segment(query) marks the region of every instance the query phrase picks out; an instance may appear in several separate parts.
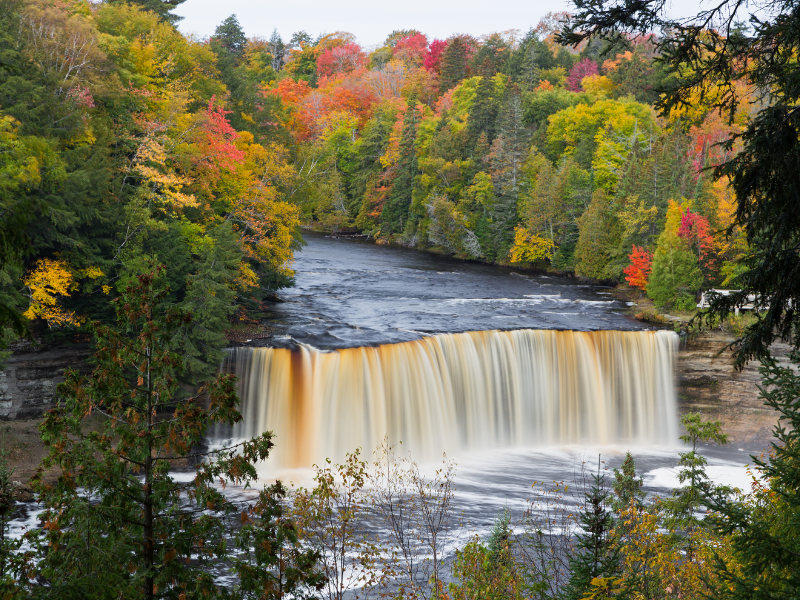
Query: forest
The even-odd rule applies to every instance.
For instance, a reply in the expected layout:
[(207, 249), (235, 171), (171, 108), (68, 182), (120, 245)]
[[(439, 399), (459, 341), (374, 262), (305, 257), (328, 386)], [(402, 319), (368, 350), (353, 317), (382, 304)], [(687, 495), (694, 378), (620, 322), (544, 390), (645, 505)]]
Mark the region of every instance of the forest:
[[(94, 341), (92, 373), (69, 371), (39, 429), (49, 453), (33, 482), (43, 509), (41, 527), (15, 539), (6, 536), (13, 491), (4, 449), (0, 455), (0, 598), (350, 598), (358, 594), (399, 598), (796, 598), (800, 583), (800, 421), (798, 372), (771, 360), (768, 345), (779, 336), (800, 347), (797, 207), (799, 7), (783, 2), (770, 20), (729, 21), (723, 30), (666, 20), (658, 12), (665, 2), (626, 3), (615, 12), (605, 0), (575, 2), (576, 13), (548, 14), (534, 29), (433, 39), (416, 30), (394, 31), (379, 48), (364, 49), (350, 33), (247, 36), (233, 14), (206, 40), (179, 33), (174, 8), (184, 0), (0, 0), (0, 361), (11, 343)], [(233, 376), (217, 372), (232, 330), (261, 321), (279, 290), (293, 284), (292, 257), (303, 246), (302, 228), (349, 234), (487, 263), (550, 271), (639, 289), (661, 309), (694, 310), (701, 289), (734, 288), (741, 291), (714, 301), (708, 320), (728, 314), (755, 293), (756, 319), (738, 347), (740, 360), (762, 359), (765, 402), (780, 418), (770, 456), (755, 459), (751, 490), (720, 488), (707, 477), (699, 444), (726, 442), (718, 424), (686, 416), (679, 486), (669, 498), (644, 497), (632, 456), (613, 474), (591, 466), (571, 492), (560, 484), (544, 488), (522, 524), (501, 513), (490, 536), (461, 545), (451, 565), (442, 561), (452, 509), (452, 464), (428, 481), (387, 447), (373, 461), (354, 452), (343, 464), (318, 466), (313, 489), (288, 490), (280, 481), (257, 491), (246, 507), (224, 494), (225, 486), (256, 483), (255, 464), (266, 459), (274, 443), (269, 433), (221, 451), (202, 446), (209, 427), (241, 421)], [(360, 528), (365, 519), (381, 519), (392, 534), (379, 543)], [(169, 475), (175, 459), (197, 466), (190, 481)], [(568, 493), (576, 509), (562, 510)]]
[(291, 257), (302, 244), (301, 227), (366, 234), (380, 243), (406, 245), (497, 264), (553, 270), (591, 280), (626, 284), (642, 289), (660, 306), (693, 309), (698, 291), (712, 287), (736, 288), (749, 245), (735, 221), (736, 198), (725, 178), (713, 178), (710, 170), (737, 152), (737, 147), (719, 145), (741, 129), (758, 103), (742, 103), (730, 120), (715, 110), (713, 93), (662, 115), (652, 105), (674, 77), (658, 59), (654, 36), (632, 37), (624, 48), (593, 40), (573, 48), (555, 42), (562, 15), (551, 14), (531, 30), (433, 40), (416, 31), (393, 32), (382, 47), (367, 52), (345, 31), (313, 38), (301, 30), (284, 42), (279, 35), (247, 39), (233, 14), (207, 40), (188, 38), (177, 32), (168, 4), (150, 4), (3, 1), (0, 103), (3, 148), (2, 243), (10, 250), (0, 272), (0, 304), (8, 314), (22, 314), (46, 338), (70, 337), (92, 320), (110, 321), (109, 299), (118, 296), (149, 257), (169, 265), (170, 292), (175, 303), (192, 312), (197, 326), (185, 342), (193, 373), (212, 373), (230, 325), (258, 320), (265, 300), (292, 281)]

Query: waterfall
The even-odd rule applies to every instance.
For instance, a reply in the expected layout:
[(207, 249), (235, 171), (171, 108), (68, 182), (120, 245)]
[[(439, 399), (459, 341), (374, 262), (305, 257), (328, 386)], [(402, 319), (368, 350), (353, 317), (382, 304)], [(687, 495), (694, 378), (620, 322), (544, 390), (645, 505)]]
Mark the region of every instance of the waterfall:
[(638, 445), (671, 444), (677, 437), (677, 415), (672, 365), (678, 337), (672, 332), (654, 332), (517, 330), (513, 331), (486, 331), (437, 335), (410, 342), (325, 351), (303, 346), (296, 350), (264, 348), (237, 348), (230, 350), (225, 368), (238, 374), (243, 421), (234, 427), (233, 437), (249, 437), (271, 429), (276, 435), (276, 446), (270, 461), (275, 468), (305, 467), (329, 457), (337, 460), (359, 446), (368, 454), (386, 435), (392, 443), (401, 441), (417, 460), (441, 457), (441, 453), (494, 447), (617, 444)]

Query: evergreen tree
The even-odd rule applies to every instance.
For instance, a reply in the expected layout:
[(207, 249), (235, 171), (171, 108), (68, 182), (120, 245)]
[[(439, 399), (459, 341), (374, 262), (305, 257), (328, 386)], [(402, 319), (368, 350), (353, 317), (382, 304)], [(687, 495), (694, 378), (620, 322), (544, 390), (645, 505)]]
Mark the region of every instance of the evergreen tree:
[(247, 43), (247, 39), (236, 15), (232, 14), (216, 27), (213, 38), (218, 48), (222, 49), (231, 55), (238, 57), (244, 54)]
[(495, 97), (495, 91), (494, 80), (490, 77), (481, 77), (474, 99), (470, 108), (466, 129), (468, 144), (473, 147), (472, 157), (478, 158), (474, 149), (480, 135), (485, 134), (487, 144), (491, 145), (494, 140), (498, 111), (498, 103)]
[(384, 155), (388, 145), (395, 116), (391, 110), (378, 110), (366, 125), (358, 138), (351, 148), (351, 155), (346, 165), (341, 168), (345, 174), (345, 183), (347, 195), (347, 208), (350, 214), (359, 214), (367, 190), (368, 182), (383, 169), (379, 158)]
[(633, 505), (640, 507), (645, 494), (642, 489), (643, 482), (641, 478), (637, 478), (636, 474), (635, 461), (630, 452), (626, 452), (626, 455), (622, 465), (621, 470), (614, 468), (613, 497), (611, 500), (611, 506), (615, 512), (619, 512)]
[[(220, 452), (193, 454), (195, 447), (203, 442), (207, 428), (214, 423), (232, 424), (241, 419), (236, 407), (235, 377), (221, 374), (191, 398), (181, 394), (177, 386), (182, 362), (173, 349), (183, 329), (191, 326), (191, 317), (167, 305), (163, 266), (142, 274), (117, 301), (117, 327), (94, 326), (96, 351), (94, 372), (87, 378), (70, 369), (59, 387), (60, 405), (48, 412), (39, 429), (48, 452), (34, 480), (44, 508), (41, 552), (36, 569), (40, 578), (29, 582), (39, 597), (56, 598), (180, 597), (212, 598), (220, 593), (209, 566), (226, 557), (227, 517), (238, 509), (213, 483), (217, 481), (244, 482), (257, 478), (254, 462), (266, 458), (271, 447), (271, 433)], [(209, 457), (217, 459), (201, 463), (193, 480), (182, 482), (169, 473), (173, 461)], [(50, 468), (58, 468), (58, 482), (50, 485), (42, 476)], [(99, 427), (84, 423), (91, 414), (101, 421)]]
[(514, 229), (520, 220), (517, 211), (523, 178), (522, 169), (528, 150), (530, 134), (523, 122), (523, 109), (520, 93), (515, 89), (510, 89), (507, 93), (497, 119), (497, 129), (498, 135), (494, 142), (491, 154), (491, 169), (496, 196), (496, 200), (490, 211), (492, 235), (492, 246), (495, 260), (505, 260), (513, 243)]
[(531, 28), (525, 35), (516, 50), (512, 52), (507, 63), (505, 72), (510, 76), (513, 81), (519, 85), (521, 89), (527, 92), (532, 90), (539, 85), (541, 71), (553, 68), (556, 62), (551, 49), (544, 41), (540, 40), (537, 33)]
[(606, 481), (598, 460), (597, 473), (592, 474), (591, 488), (585, 494), (585, 500), (580, 512), (580, 520), (582, 532), (578, 534), (576, 548), (569, 557), (570, 578), (561, 595), (562, 600), (580, 600), (590, 593), (592, 580), (599, 577), (611, 577), (619, 572), (619, 561), (618, 552), (611, 538), (611, 533), (613, 526), (613, 517), (609, 505), (611, 496), (606, 488)]
[(440, 87), (440, 92), (443, 93), (457, 86), (467, 75), (468, 49), (464, 39), (460, 36), (456, 36), (451, 39), (442, 55), (439, 81)]
[(507, 44), (499, 34), (493, 34), (486, 38), (470, 60), (472, 71), (486, 77), (493, 77), (496, 73), (505, 71), (505, 67), (509, 57), (509, 48)]
[(691, 310), (695, 305), (694, 296), (703, 283), (703, 275), (700, 269), (697, 256), (688, 246), (687, 242), (678, 235), (679, 220), (683, 205), (673, 203), (669, 209), (666, 227), (659, 237), (657, 249), (654, 254), (651, 273), (647, 287), (647, 295), (659, 306), (667, 307), (671, 306)]
[(236, 308), (235, 280), (239, 275), (241, 256), (234, 233), (229, 225), (223, 225), (201, 240), (197, 252), (199, 262), (197, 272), (189, 276), (186, 294), (182, 307), (192, 315), (192, 327), (184, 330), (182, 350), (188, 371), (200, 381), (215, 376), (224, 357), (224, 349), (228, 344), (223, 332), (229, 325), (229, 318)]
[(395, 234), (402, 232), (409, 217), (415, 181), (418, 173), (418, 159), (415, 145), (419, 120), (419, 113), (416, 96), (412, 94), (408, 99), (406, 111), (404, 116), (402, 133), (399, 145), (400, 156), (397, 166), (397, 173), (394, 179), (391, 194), (384, 205), (381, 215), (382, 233)]
[(243, 600), (281, 600), (287, 597), (300, 598), (313, 598), (327, 583), (320, 561), (320, 550), (304, 545), (299, 528), (292, 518), (286, 499), (287, 490), (279, 480), (261, 491), (257, 501), (245, 515), (242, 526), (237, 535), (236, 540), (241, 552), (232, 559), (233, 567), (239, 576), (239, 583), (236, 589), (237, 597)]
[(476, 598), (488, 600), (520, 600), (524, 597), (523, 592), (524, 586), (513, 554), (509, 512), (505, 510), (499, 514), (485, 545), (477, 538), (471, 541), (462, 549), (457, 551), (452, 573), (458, 578), (458, 583), (452, 582), (449, 587), (450, 596), (455, 600), (470, 600)]
[(725, 445), (728, 441), (728, 436), (722, 432), (720, 421), (704, 421), (699, 413), (689, 413), (680, 419), (687, 432), (679, 437), (686, 444), (691, 445), (691, 451), (679, 454), (678, 479), (681, 484), (686, 484), (674, 491), (672, 497), (663, 502), (668, 517), (666, 522), (669, 527), (686, 531), (701, 524), (695, 513), (703, 506), (704, 498), (712, 493), (713, 486), (706, 473), (707, 459), (697, 452), (699, 442), (714, 443)]
[(796, 535), (800, 527), (800, 402), (800, 377), (798, 373), (800, 362), (795, 354), (788, 365), (780, 365), (772, 358), (763, 360), (760, 371), (762, 379), (761, 396), (766, 406), (778, 413), (778, 422), (773, 431), (775, 436), (768, 457), (752, 457), (756, 467), (764, 479), (763, 483), (753, 485), (753, 495), (740, 497), (730, 494), (728, 490), (713, 490), (705, 502), (712, 512), (709, 518), (711, 525), (730, 537), (730, 547), (733, 552), (734, 561), (717, 560), (714, 567), (723, 584), (714, 590), (716, 598), (723, 600), (795, 600), (800, 589), (800, 536)]

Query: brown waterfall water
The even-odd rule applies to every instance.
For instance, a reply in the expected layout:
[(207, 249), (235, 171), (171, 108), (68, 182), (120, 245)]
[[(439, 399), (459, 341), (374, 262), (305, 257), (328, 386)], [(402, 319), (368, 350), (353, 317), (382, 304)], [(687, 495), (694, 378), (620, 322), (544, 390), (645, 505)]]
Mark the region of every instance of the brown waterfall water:
[(547, 447), (571, 445), (671, 445), (677, 438), (677, 417), (673, 373), (677, 336), (670, 332), (638, 331), (590, 331), (515, 330), (441, 334), (407, 342), (324, 351), (305, 346), (292, 350), (280, 348), (234, 348), (230, 352), (226, 369), (239, 375), (243, 421), (234, 428), (233, 437), (249, 437), (271, 429), (276, 435), (276, 448), (270, 460), (271, 468), (303, 468), (330, 458), (337, 460), (358, 447), (371, 452), (386, 435), (392, 443), (400, 442), (418, 460), (423, 461), (458, 452), (501, 447)]

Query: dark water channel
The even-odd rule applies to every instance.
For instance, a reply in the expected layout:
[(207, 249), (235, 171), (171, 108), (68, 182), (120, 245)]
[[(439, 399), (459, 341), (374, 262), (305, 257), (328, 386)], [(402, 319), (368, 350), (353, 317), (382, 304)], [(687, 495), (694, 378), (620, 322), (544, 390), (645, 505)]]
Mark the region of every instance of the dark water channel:
[(431, 334), (498, 329), (641, 330), (642, 325), (623, 314), (625, 303), (613, 298), (608, 288), (584, 284), (569, 278), (527, 273), (518, 270), (462, 261), (417, 250), (377, 245), (370, 241), (331, 238), (318, 233), (305, 233), (307, 245), (297, 253), (293, 267), (296, 273), (296, 285), (279, 293), (285, 302), (273, 305), (276, 335), (268, 344), (277, 346), (288, 345), (295, 341), (327, 349), (407, 341)]

